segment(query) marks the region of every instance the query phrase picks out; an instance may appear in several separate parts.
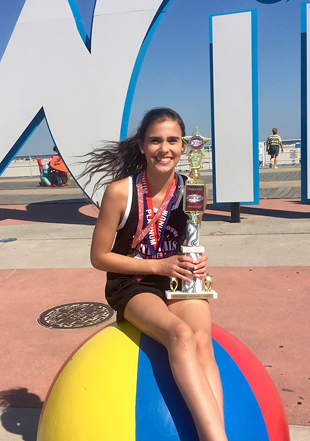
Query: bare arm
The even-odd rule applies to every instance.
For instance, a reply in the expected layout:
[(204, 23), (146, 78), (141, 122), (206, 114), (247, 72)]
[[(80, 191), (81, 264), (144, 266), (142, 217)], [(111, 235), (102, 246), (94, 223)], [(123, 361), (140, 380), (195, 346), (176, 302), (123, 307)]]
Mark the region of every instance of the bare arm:
[(108, 187), (104, 195), (99, 215), (93, 235), (91, 250), (91, 261), (93, 266), (100, 270), (131, 275), (139, 275), (152, 274), (173, 277), (178, 277), (185, 280), (190, 280), (185, 276), (190, 276), (194, 273), (196, 277), (204, 277), (206, 262), (206, 256), (201, 258), (195, 263), (191, 258), (181, 255), (172, 257), (165, 259), (138, 259), (113, 253), (112, 248), (117, 228), (124, 214), (126, 208), (128, 189), (128, 178), (123, 180), (114, 182)]

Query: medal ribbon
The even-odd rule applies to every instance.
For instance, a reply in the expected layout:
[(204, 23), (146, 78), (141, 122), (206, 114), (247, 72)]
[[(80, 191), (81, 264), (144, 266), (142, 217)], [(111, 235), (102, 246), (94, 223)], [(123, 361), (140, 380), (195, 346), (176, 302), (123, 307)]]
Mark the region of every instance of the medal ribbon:
[[(176, 180), (175, 175), (167, 191), (163, 202), (155, 215), (154, 214), (152, 199), (148, 182), (147, 179), (146, 170), (138, 175), (137, 182), (138, 214), (138, 223), (136, 233), (132, 242), (131, 248), (135, 248), (144, 238), (147, 234), (150, 248), (152, 254), (155, 254), (160, 244), (162, 232), (163, 232), (167, 223), (171, 209), (177, 193)], [(143, 220), (145, 223), (145, 228), (143, 228)], [(144, 207), (146, 207), (148, 211), (146, 211)]]

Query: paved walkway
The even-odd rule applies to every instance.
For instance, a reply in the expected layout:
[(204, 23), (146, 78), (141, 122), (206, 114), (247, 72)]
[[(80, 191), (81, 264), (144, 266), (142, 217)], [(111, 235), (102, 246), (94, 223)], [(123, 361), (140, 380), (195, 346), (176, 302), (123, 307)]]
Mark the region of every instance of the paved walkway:
[[(0, 241), (1, 333), (0, 357), (1, 361), (0, 390), (0, 404), (3, 408), (0, 429), (0, 441), (22, 440), (34, 441), (41, 406), (50, 385), (58, 370), (73, 350), (84, 340), (97, 331), (97, 327), (72, 330), (53, 330), (41, 327), (36, 320), (39, 314), (55, 306), (71, 302), (88, 301), (104, 302), (103, 289), (106, 275), (91, 267), (89, 260), (91, 237), (98, 210), (86, 202), (78, 186), (48, 189), (35, 187), (35, 180), (0, 179)], [(267, 369), (278, 389), (286, 410), (293, 441), (305, 441), (310, 439), (310, 404), (309, 371), (310, 359), (308, 339), (310, 329), (309, 320), (310, 237), (309, 206), (301, 203), (296, 195), (291, 199), (275, 198), (281, 192), (278, 182), (288, 193), (300, 191), (300, 187), (294, 185), (298, 179), (288, 180), (284, 173), (300, 173), (299, 169), (284, 171), (264, 169), (260, 171), (261, 191), (266, 189), (273, 198), (261, 199), (259, 206), (241, 207), (241, 224), (230, 224), (230, 212), (215, 207), (209, 202), (201, 230), (201, 242), (209, 256), (208, 264), (214, 279), (214, 288), (219, 292), (219, 299), (212, 302), (213, 320), (245, 343), (258, 357)], [(211, 177), (205, 172), (206, 181)]]

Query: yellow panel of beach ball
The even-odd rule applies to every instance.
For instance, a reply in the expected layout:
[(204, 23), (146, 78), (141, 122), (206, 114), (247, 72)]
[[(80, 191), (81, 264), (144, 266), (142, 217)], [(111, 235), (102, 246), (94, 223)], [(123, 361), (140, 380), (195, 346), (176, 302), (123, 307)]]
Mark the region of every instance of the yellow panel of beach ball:
[(139, 347), (140, 332), (125, 322), (122, 326), (123, 332), (115, 325), (110, 326), (99, 332), (81, 346), (64, 366), (51, 388), (42, 411), (37, 441), (87, 441), (92, 440), (135, 441), (135, 418), (137, 367)]

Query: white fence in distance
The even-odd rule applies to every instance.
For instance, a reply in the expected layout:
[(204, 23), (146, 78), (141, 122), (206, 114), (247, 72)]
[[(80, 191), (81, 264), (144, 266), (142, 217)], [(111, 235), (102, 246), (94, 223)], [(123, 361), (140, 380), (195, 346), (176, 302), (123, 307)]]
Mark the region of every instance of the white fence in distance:
[[(39, 177), (40, 174), (38, 165), (36, 159), (30, 156), (22, 159), (17, 158), (13, 159), (1, 176), (2, 177)], [(284, 140), (283, 143), (284, 151), (279, 153), (278, 161), (278, 165), (290, 165), (299, 164), (301, 159), (300, 150), (300, 141), (290, 143)], [(206, 146), (205, 155), (202, 161), (201, 171), (212, 171), (212, 146)], [(269, 165), (269, 157), (266, 149), (265, 142), (259, 142), (259, 161), (261, 166), (265, 166)], [(177, 171), (182, 172), (189, 172), (190, 168), (187, 157), (183, 154), (177, 167)], [(44, 165), (49, 162), (50, 158), (42, 158), (42, 162)]]

